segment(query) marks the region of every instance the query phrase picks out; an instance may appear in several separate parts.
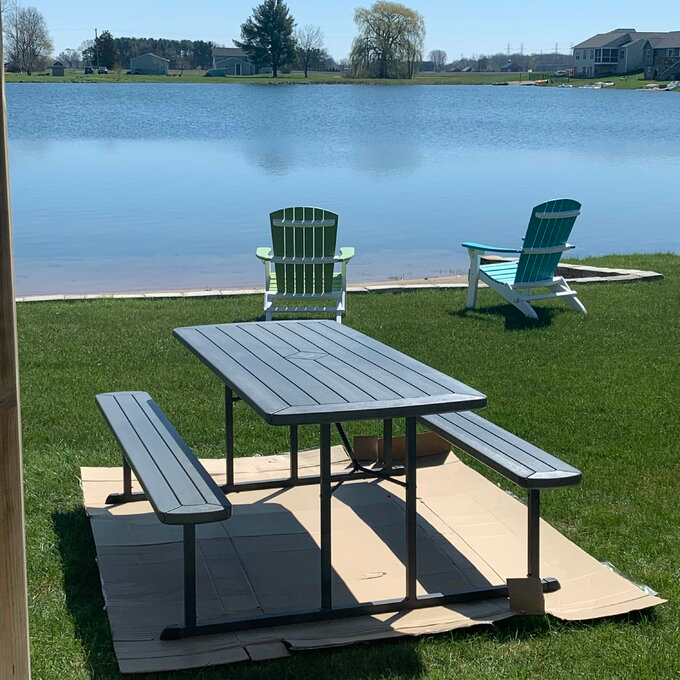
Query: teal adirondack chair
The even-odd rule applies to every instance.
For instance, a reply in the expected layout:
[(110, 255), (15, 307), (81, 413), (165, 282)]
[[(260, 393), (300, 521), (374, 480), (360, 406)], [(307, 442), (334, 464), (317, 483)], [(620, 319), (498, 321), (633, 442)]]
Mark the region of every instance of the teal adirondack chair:
[[(273, 313), (335, 313), (337, 322), (342, 323), (342, 317), (346, 311), (347, 264), (355, 253), (354, 248), (346, 247), (340, 248), (339, 254), (335, 253), (338, 221), (338, 215), (327, 210), (309, 207), (291, 207), (272, 212), (270, 218), (272, 241), (273, 248), (257, 248), (256, 256), (265, 264), (265, 275), (264, 311), (266, 320), (270, 322)], [(336, 271), (336, 265), (340, 265), (340, 271)]]
[[(575, 311), (586, 314), (586, 309), (563, 278), (555, 275), (557, 265), (563, 252), (573, 248), (567, 241), (575, 221), (580, 212), (581, 204), (572, 199), (557, 199), (536, 206), (533, 210), (522, 248), (514, 249), (497, 247), (471, 242), (461, 244), (468, 250), (470, 258), (469, 283), (467, 307), (473, 309), (476, 303), (478, 282), (482, 281), (516, 307), (527, 317), (537, 319), (537, 314), (528, 302), (536, 300), (556, 298), (563, 299)], [(517, 261), (488, 264), (481, 264), (480, 259), (484, 253), (503, 253), (520, 255)], [(534, 289), (548, 289), (543, 293), (533, 293)]]

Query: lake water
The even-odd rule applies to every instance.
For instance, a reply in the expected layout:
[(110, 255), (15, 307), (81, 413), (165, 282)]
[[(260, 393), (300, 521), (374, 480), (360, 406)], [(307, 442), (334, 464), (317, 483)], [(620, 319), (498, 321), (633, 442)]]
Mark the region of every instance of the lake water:
[(8, 84), (12, 192), (18, 294), (65, 293), (242, 286), (262, 283), (262, 266), (254, 256), (256, 246), (269, 245), (268, 212), (288, 205), (318, 205), (340, 213), (339, 245), (355, 245), (358, 255), (349, 267), (351, 281), (443, 275), (466, 270), (467, 257), (459, 244), (466, 239), (512, 246), (520, 244), (532, 206), (553, 197), (573, 197), (584, 204), (572, 236), (579, 256), (624, 252), (680, 251), (680, 136), (680, 95), (659, 93), (522, 87), (297, 85), (279, 86), (176, 84), (59, 84)]

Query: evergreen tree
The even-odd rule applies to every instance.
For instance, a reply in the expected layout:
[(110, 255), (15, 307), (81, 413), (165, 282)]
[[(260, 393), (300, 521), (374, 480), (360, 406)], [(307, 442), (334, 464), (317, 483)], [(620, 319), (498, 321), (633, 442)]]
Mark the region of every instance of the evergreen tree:
[(118, 52), (115, 41), (111, 33), (106, 29), (89, 45), (82, 51), (83, 60), (93, 66), (103, 66), (109, 68), (114, 68), (118, 62)]
[(295, 41), (293, 35), (293, 30), (295, 23), (286, 4), (281, 0), (266, 0), (253, 9), (253, 14), (241, 27), (241, 40), (233, 43), (247, 53), (258, 66), (271, 66), (273, 78), (277, 78), (279, 69), (294, 61), (295, 57)]

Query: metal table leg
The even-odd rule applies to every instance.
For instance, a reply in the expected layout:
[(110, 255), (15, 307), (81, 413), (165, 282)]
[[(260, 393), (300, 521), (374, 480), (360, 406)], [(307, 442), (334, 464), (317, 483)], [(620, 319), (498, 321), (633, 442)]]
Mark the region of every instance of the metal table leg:
[(294, 425), (290, 427), (290, 479), (293, 483), (298, 480), (298, 451), (299, 447), (298, 438), (298, 426)]
[(229, 387), (225, 386), (225, 429), (226, 451), (226, 487), (231, 487), (234, 483), (234, 434), (233, 397), (232, 391)]
[(328, 613), (332, 608), (332, 566), (331, 543), (331, 447), (330, 424), (321, 424), (320, 429), (320, 518), (321, 540), (321, 610)]
[(393, 422), (390, 418), (383, 421), (383, 468), (385, 472), (389, 474), (392, 470), (393, 458), (392, 456), (393, 452), (392, 444), (393, 430), (392, 426)]

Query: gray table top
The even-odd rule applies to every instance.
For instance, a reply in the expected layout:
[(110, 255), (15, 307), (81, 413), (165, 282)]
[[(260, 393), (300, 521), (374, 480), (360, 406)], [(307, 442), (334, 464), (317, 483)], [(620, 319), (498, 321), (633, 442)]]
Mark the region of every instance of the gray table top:
[(258, 322), (195, 326), (175, 329), (174, 334), (270, 425), (297, 425), (424, 415), (480, 408), (486, 405), (486, 395), (356, 330), (329, 320)]

